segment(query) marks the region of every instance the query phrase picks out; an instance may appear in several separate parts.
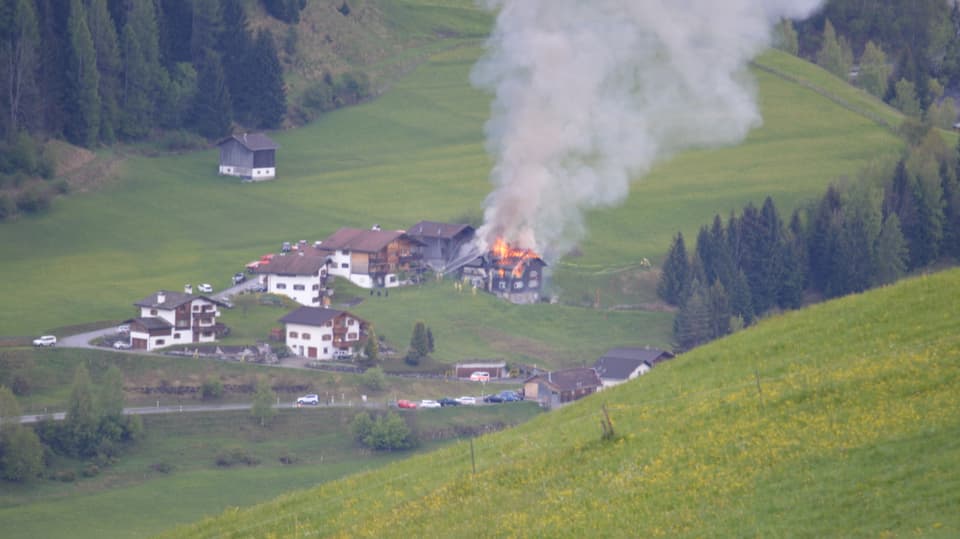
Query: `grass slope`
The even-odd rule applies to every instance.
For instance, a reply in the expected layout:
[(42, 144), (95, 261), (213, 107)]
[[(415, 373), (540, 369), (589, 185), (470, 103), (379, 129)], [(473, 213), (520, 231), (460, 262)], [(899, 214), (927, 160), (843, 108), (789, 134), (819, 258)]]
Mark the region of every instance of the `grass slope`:
[[(467, 74), (482, 51), (471, 38), (452, 42), (463, 46), (438, 52), (375, 102), (330, 114), (304, 128), (274, 134), (280, 145), (278, 180), (250, 186), (215, 174), (216, 151), (161, 157), (128, 157), (120, 166), (120, 177), (100, 191), (57, 200), (51, 213), (0, 225), (0, 294), (6, 305), (0, 312), (0, 335), (32, 335), (56, 327), (96, 320), (120, 320), (132, 315), (132, 303), (160, 288), (180, 289), (184, 283), (212, 282), (218, 289), (226, 286), (233, 272), (264, 252), (275, 251), (282, 240), (321, 239), (342, 226), (405, 227), (422, 219), (457, 220), (480, 214), (491, 163), (482, 145), (482, 126), (488, 115), (489, 97), (469, 87)], [(589, 305), (599, 295), (601, 307), (651, 303), (657, 274), (637, 266), (641, 258), (660, 259), (677, 229), (692, 237), (700, 224), (772, 193), (783, 212), (822, 192), (828, 182), (840, 175), (852, 174), (877, 156), (898, 152), (901, 143), (884, 127), (798, 84), (759, 70), (759, 91), (765, 122), (742, 146), (688, 153), (662, 165), (636, 185), (623, 206), (589, 215), (590, 237), (580, 245), (583, 254), (557, 263), (554, 285), (564, 303)], [(558, 360), (575, 363), (581, 354), (594, 358), (611, 344), (664, 344), (670, 340), (669, 313), (557, 310), (558, 327), (602, 326), (609, 315), (641, 330), (634, 339), (583, 331), (575, 337), (581, 347)], [(462, 298), (436, 293), (430, 301), (366, 315), (396, 342), (406, 343), (414, 318), (441, 325), (432, 315), (462, 309)], [(501, 355), (503, 347), (461, 331), (437, 336), (451, 357)], [(458, 312), (464, 328), (487, 324), (488, 308)], [(781, 69), (809, 67), (797, 58), (781, 57)], [(565, 348), (570, 336), (551, 347)]]
[[(955, 331), (960, 307), (951, 291), (960, 290), (960, 270), (916, 278), (862, 295), (852, 296), (764, 321), (756, 327), (701, 348), (658, 367), (648, 375), (502, 433), (486, 436), (475, 442), (477, 474), (471, 474), (471, 447), (460, 444), (305, 491), (293, 492), (250, 510), (235, 511), (173, 532), (170, 537), (237, 537), (654, 536), (680, 537), (783, 536), (900, 536), (956, 537), (960, 532), (960, 443), (956, 435), (960, 426), (960, 338)], [(601, 405), (607, 404), (618, 436), (609, 442), (600, 440)]]

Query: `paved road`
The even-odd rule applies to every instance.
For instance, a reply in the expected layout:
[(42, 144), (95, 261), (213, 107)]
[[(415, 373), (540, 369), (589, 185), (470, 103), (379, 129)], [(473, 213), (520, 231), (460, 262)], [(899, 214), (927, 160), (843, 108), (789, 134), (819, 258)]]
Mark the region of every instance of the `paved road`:
[[(248, 410), (252, 408), (252, 403), (235, 403), (230, 404), (182, 405), (165, 405), (153, 407), (128, 407), (123, 410), (124, 415), (141, 415), (200, 412), (220, 412), (227, 411)], [(385, 406), (382, 402), (371, 400), (364, 403), (355, 403), (351, 401), (341, 403), (327, 404), (320, 406), (303, 406), (304, 409), (338, 407), (358, 407), (373, 408)], [(45, 418), (51, 418), (55, 420), (63, 420), (66, 412), (55, 412), (50, 414), (20, 415), (20, 423), (34, 423)], [(289, 409), (299, 407), (293, 403), (277, 403), (272, 408), (281, 409)]]

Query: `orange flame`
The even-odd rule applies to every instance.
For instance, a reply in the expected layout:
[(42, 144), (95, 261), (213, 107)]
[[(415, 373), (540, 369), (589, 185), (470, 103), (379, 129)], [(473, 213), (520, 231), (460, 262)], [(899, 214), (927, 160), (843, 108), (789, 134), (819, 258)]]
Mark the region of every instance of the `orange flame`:
[(540, 257), (532, 250), (514, 247), (509, 244), (502, 238), (497, 238), (493, 243), (490, 251), (495, 259), (494, 263), (501, 267), (499, 273), (501, 279), (505, 274), (503, 267), (512, 265), (511, 275), (514, 277), (522, 277), (526, 261)]

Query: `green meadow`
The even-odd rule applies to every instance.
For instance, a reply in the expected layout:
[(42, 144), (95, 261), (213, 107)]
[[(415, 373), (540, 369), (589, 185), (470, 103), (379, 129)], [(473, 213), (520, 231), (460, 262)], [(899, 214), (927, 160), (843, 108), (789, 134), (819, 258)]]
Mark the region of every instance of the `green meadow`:
[[(951, 270), (767, 319), (754, 327), (660, 364), (644, 377), (589, 397), (504, 432), (483, 436), (471, 445), (462, 443), (306, 490), (290, 492), (266, 504), (221, 515), (165, 534), (169, 537), (447, 537), (452, 536), (513, 537), (838, 537), (956, 537), (960, 532), (960, 476), (957, 408), (960, 404), (960, 339), (955, 331), (960, 307), (948, 290), (960, 290), (960, 270)], [(600, 425), (606, 408), (615, 435), (604, 440)]]
[[(483, 49), (466, 38), (457, 46), (436, 53), (374, 102), (329, 114), (304, 128), (271, 134), (280, 143), (278, 180), (250, 185), (216, 175), (217, 150), (162, 156), (124, 155), (116, 177), (106, 179), (98, 190), (59, 198), (49, 213), (0, 225), (0, 288), (6, 304), (0, 315), (0, 335), (32, 335), (57, 327), (99, 320), (120, 320), (132, 315), (132, 303), (161, 288), (178, 290), (186, 283), (211, 282), (217, 289), (227, 286), (232, 273), (263, 253), (276, 251), (283, 240), (320, 240), (342, 226), (404, 228), (422, 219), (455, 220), (478, 217), (490, 188), (487, 178), (491, 162), (483, 147), (482, 132), (490, 97), (469, 86), (468, 73)], [(659, 261), (677, 230), (692, 237), (701, 224), (771, 194), (784, 214), (820, 193), (831, 180), (855, 173), (870, 161), (895, 155), (902, 144), (885, 126), (802, 85), (755, 69), (765, 123), (740, 146), (686, 153), (666, 162), (636, 182), (629, 198), (619, 207), (591, 212), (588, 235), (577, 253), (554, 266), (553, 290), (564, 307), (495, 305), (485, 297), (468, 304), (449, 287), (397, 293), (374, 309), (369, 301), (357, 309), (396, 343), (405, 344), (415, 318), (437, 327), (444, 359), (502, 356), (507, 346), (496, 346), (498, 333), (559, 321), (534, 339), (563, 351), (575, 340), (577, 349), (560, 354), (563, 362), (575, 362), (580, 355), (594, 357), (612, 342), (605, 330), (574, 333), (579, 325), (598, 329), (610, 323), (617, 344), (668, 344), (671, 314), (649, 310), (657, 274), (638, 266), (642, 258)], [(783, 70), (796, 69), (795, 79), (829, 80), (828, 75), (795, 58), (771, 51), (761, 59)], [(469, 329), (492, 323), (494, 333), (485, 339)], [(829, 91), (863, 96), (853, 88), (838, 84)], [(599, 299), (599, 310), (577, 308)], [(626, 312), (608, 312), (612, 306), (627, 306)], [(523, 360), (538, 357), (520, 352)], [(623, 334), (632, 325), (635, 336)]]

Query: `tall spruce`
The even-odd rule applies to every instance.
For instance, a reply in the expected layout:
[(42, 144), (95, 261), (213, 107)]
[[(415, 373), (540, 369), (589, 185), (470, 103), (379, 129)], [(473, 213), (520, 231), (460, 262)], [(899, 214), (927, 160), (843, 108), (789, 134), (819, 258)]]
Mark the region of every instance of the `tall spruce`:
[(66, 100), (69, 113), (65, 129), (65, 135), (70, 142), (87, 147), (93, 147), (98, 140), (100, 125), (99, 77), (94, 46), (87, 22), (86, 12), (81, 0), (71, 0), (67, 31), (69, 39)]
[(825, 21), (822, 39), (822, 45), (816, 56), (816, 62), (823, 68), (844, 80), (848, 79), (853, 57), (851, 47), (848, 41), (843, 36), (838, 36), (833, 25), (829, 19)]
[(689, 285), (690, 273), (690, 265), (682, 233), (678, 233), (672, 243), (664, 262), (657, 288), (658, 296), (669, 305), (681, 306), (684, 302)]
[(818, 291), (825, 292), (833, 273), (834, 253), (837, 236), (835, 228), (835, 215), (840, 211), (841, 203), (840, 193), (836, 186), (831, 184), (814, 209), (810, 221), (807, 239), (810, 283)]
[(282, 69), (277, 53), (273, 38), (269, 31), (261, 30), (257, 35), (251, 59), (250, 71), (257, 74), (251, 82), (251, 92), (255, 101), (253, 124), (258, 127), (265, 128), (274, 128), (279, 126), (286, 112), (286, 95)]
[(799, 211), (795, 210), (792, 215), (784, 240), (783, 257), (783, 276), (778, 298), (778, 303), (781, 308), (790, 309), (795, 309), (801, 306), (807, 279), (806, 245), (804, 239), (804, 232)]
[(123, 115), (120, 132), (127, 138), (143, 138), (156, 123), (158, 108), (168, 100), (166, 72), (160, 62), (159, 35), (156, 11), (152, 0), (129, 0), (125, 26), (121, 35), (121, 48), (124, 66), (121, 83), (121, 100)]
[(68, 34), (67, 30), (68, 10), (62, 8), (62, 2), (58, 0), (36, 0), (37, 12), (41, 43), (39, 72), (37, 117), (32, 121), (36, 127), (50, 133), (62, 133), (66, 122), (65, 103), (67, 80)]
[(707, 295), (710, 325), (711, 330), (710, 332), (711, 340), (720, 338), (730, 333), (731, 329), (730, 321), (732, 314), (729, 297), (724, 286), (719, 280), (715, 280), (708, 290)]
[(193, 0), (192, 26), (190, 47), (192, 60), (195, 66), (199, 65), (207, 51), (215, 51), (220, 52), (219, 47), (223, 30), (220, 0)]
[(219, 55), (211, 50), (207, 50), (204, 54), (197, 71), (197, 89), (194, 97), (193, 124), (199, 134), (209, 139), (214, 139), (228, 134), (232, 121), (231, 101), (222, 68)]
[(192, 63), (191, 47), (193, 24), (193, 5), (192, 0), (159, 0), (158, 27), (159, 32), (158, 37), (162, 60), (167, 69), (171, 70), (175, 64), (186, 62)]
[(120, 80), (121, 64), (117, 32), (108, 10), (106, 0), (86, 0), (88, 24), (96, 53), (96, 58), (99, 77), (98, 91), (101, 105), (100, 110), (100, 140), (106, 143), (113, 143), (116, 138), (115, 128), (119, 120), (118, 100), (120, 89)]
[(907, 267), (908, 251), (905, 240), (900, 229), (899, 220), (896, 213), (891, 213), (885, 219), (877, 243), (877, 266), (874, 275), (874, 286), (893, 283), (904, 275)]
[(858, 84), (865, 90), (874, 96), (881, 97), (886, 93), (892, 71), (892, 68), (888, 65), (886, 56), (882, 48), (877, 45), (872, 41), (868, 41), (861, 56), (859, 73), (857, 79)]
[(690, 283), (688, 298), (678, 312), (674, 320), (674, 340), (678, 351), (686, 351), (709, 341), (712, 334), (710, 303), (707, 292), (697, 278)]
[(32, 0), (12, 0), (8, 16), (0, 21), (0, 57), (4, 95), (6, 103), (5, 111), (6, 116), (2, 132), (7, 135), (14, 134), (19, 130), (28, 108), (27, 103), (37, 92), (38, 61), (40, 57), (40, 45), (38, 21)]
[(914, 148), (907, 160), (907, 172), (909, 193), (916, 211), (916, 221), (908, 229), (904, 215), (899, 215), (904, 226), (904, 234), (908, 240), (912, 268), (919, 268), (929, 265), (939, 257), (941, 243), (943, 239), (944, 205), (938, 154), (943, 149), (935, 147), (929, 134), (921, 146)]
[(248, 120), (255, 111), (257, 102), (249, 88), (250, 84), (259, 77), (252, 77), (251, 73), (257, 73), (250, 64), (253, 46), (245, 10), (241, 0), (222, 0), (222, 19), (224, 31), (220, 35), (218, 49), (222, 55), (222, 63), (225, 77), (230, 93), (233, 113), (241, 123), (253, 124)]

